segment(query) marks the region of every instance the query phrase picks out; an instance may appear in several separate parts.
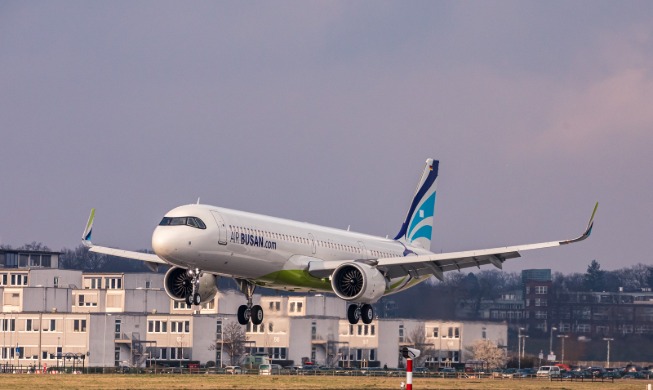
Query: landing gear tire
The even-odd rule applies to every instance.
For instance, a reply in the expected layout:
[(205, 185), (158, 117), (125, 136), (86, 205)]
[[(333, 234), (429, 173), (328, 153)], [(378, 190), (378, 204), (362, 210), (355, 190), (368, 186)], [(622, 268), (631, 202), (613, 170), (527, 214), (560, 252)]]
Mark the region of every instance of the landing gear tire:
[(254, 305), (251, 309), (251, 318), (252, 324), (256, 325), (260, 325), (263, 321), (263, 319), (264, 315), (262, 307), (258, 305)]
[(240, 305), (238, 309), (237, 315), (238, 321), (241, 325), (246, 325), (248, 324), (250, 319), (251, 313), (247, 306), (248, 305)]
[(188, 306), (192, 306), (192, 295), (189, 294), (187, 297), (186, 295), (185, 302)]
[(194, 305), (198, 305), (198, 307), (201, 303), (201, 297), (199, 293), (195, 293), (192, 300)]
[(362, 322), (365, 324), (369, 324), (373, 321), (374, 317), (374, 311), (372, 306), (368, 304), (363, 304), (360, 310)]
[(361, 311), (359, 305), (355, 304), (353, 304), (348, 307), (348, 313), (347, 311), (348, 317), (348, 321), (349, 319), (350, 324), (357, 324), (361, 318)]

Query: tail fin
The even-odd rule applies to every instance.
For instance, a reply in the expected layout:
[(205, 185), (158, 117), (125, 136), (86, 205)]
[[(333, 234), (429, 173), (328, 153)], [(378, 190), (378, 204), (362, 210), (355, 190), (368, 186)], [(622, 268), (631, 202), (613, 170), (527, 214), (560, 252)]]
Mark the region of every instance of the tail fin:
[(436, 180), (438, 175), (439, 161), (431, 159), (426, 160), (426, 166), (418, 184), (416, 192), (405, 220), (402, 225), (400, 230), (395, 239), (409, 243), (412, 243), (429, 250), (431, 241), (435, 201), (436, 201)]

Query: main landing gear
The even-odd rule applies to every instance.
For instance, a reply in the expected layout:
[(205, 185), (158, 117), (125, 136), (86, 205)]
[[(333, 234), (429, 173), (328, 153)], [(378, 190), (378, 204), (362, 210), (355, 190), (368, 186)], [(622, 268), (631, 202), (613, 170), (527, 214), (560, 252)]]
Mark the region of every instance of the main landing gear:
[(237, 315), (238, 321), (241, 325), (247, 325), (250, 320), (255, 325), (260, 325), (263, 321), (264, 314), (261, 305), (253, 305), (252, 299), (256, 286), (252, 283), (246, 280), (240, 279), (235, 279), (241, 292), (247, 296), (247, 305), (241, 305), (238, 309)]
[(199, 293), (199, 287), (200, 279), (202, 272), (200, 269), (197, 268), (193, 269), (188, 269), (187, 273), (191, 278), (192, 291), (185, 297), (185, 301), (189, 306), (196, 305), (201, 305), (201, 297)]
[(372, 306), (368, 304), (360, 304), (356, 303), (349, 306), (347, 311), (348, 317), (350, 324), (357, 324), (361, 319), (364, 324), (369, 324), (373, 321), (374, 317), (374, 310)]

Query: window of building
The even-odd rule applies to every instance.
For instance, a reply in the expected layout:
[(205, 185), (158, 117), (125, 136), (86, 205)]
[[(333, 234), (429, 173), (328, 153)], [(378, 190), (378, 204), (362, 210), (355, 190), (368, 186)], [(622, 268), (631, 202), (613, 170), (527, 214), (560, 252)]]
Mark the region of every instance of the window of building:
[(106, 277), (105, 280), (105, 289), (122, 289), (122, 278), (114, 278)]
[(273, 347), (275, 348), (270, 348), (268, 353), (270, 358), (277, 360), (285, 360), (287, 355), (287, 348), (283, 347)]
[(482, 339), (487, 339), (487, 330), (484, 326), (482, 329)]
[(535, 286), (535, 294), (548, 294), (548, 286)]
[(204, 310), (213, 310), (215, 307), (215, 300), (211, 300), (207, 302), (203, 304), (202, 304), (201, 308)]
[(193, 308), (185, 302), (183, 301), (174, 301), (173, 306), (174, 309), (177, 310), (190, 310)]
[(116, 345), (114, 351), (114, 366), (119, 368), (121, 360), (120, 357), (120, 345)]
[(49, 324), (49, 328), (44, 329), (44, 331), (49, 331), (53, 332), (56, 331), (56, 320), (54, 319), (50, 319)]
[(216, 323), (216, 337), (218, 340), (222, 340), (222, 320), (217, 320)]
[(460, 328), (458, 327), (454, 327), (454, 338), (460, 338)]
[(15, 331), (15, 319), (2, 319), (4, 320), (0, 321), (0, 330), (3, 331)]
[(399, 329), (398, 333), (399, 341), (400, 343), (405, 342), (404, 325), (399, 325)]
[(171, 333), (189, 333), (190, 331), (190, 321), (171, 321)]
[(11, 285), (14, 286), (25, 286), (28, 284), (27, 281), (27, 275), (25, 274), (11, 274)]
[(547, 299), (537, 298), (534, 301), (535, 306), (538, 307), (542, 307), (547, 306)]
[(97, 295), (94, 293), (91, 293), (87, 294), (78, 294), (78, 306), (81, 307), (85, 306), (88, 307), (96, 307), (97, 305)]
[(167, 321), (157, 320), (148, 320), (148, 333), (167, 333)]
[(8, 275), (5, 273), (1, 274), (0, 275), (0, 285), (7, 285), (7, 283)]
[(31, 319), (26, 319), (26, 323), (25, 328), (26, 331), (34, 331), (38, 329), (34, 329), (33, 324), (33, 320)]
[(246, 330), (247, 333), (264, 333), (265, 329), (265, 328), (263, 323), (259, 325), (252, 324), (250, 320), (247, 325)]
[(88, 277), (84, 278), (84, 288), (87, 289), (101, 289), (101, 284), (102, 278), (100, 277)]
[(439, 336), (439, 327), (434, 327), (433, 330), (433, 334), (432, 332), (433, 336), (431, 337), (438, 338)]
[(280, 311), (281, 302), (279, 301), (270, 301), (269, 304), (269, 310), (272, 311), (276, 311), (276, 312)]
[(77, 319), (73, 321), (74, 323), (74, 332), (86, 332), (86, 320), (84, 319)]

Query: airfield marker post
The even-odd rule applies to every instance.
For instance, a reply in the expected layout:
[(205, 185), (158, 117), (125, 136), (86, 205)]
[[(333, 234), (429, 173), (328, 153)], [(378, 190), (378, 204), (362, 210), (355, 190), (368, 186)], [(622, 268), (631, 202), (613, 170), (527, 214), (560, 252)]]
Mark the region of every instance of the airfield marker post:
[(406, 390), (412, 390), (412, 388), (413, 362), (411, 358), (407, 358), (406, 361)]

